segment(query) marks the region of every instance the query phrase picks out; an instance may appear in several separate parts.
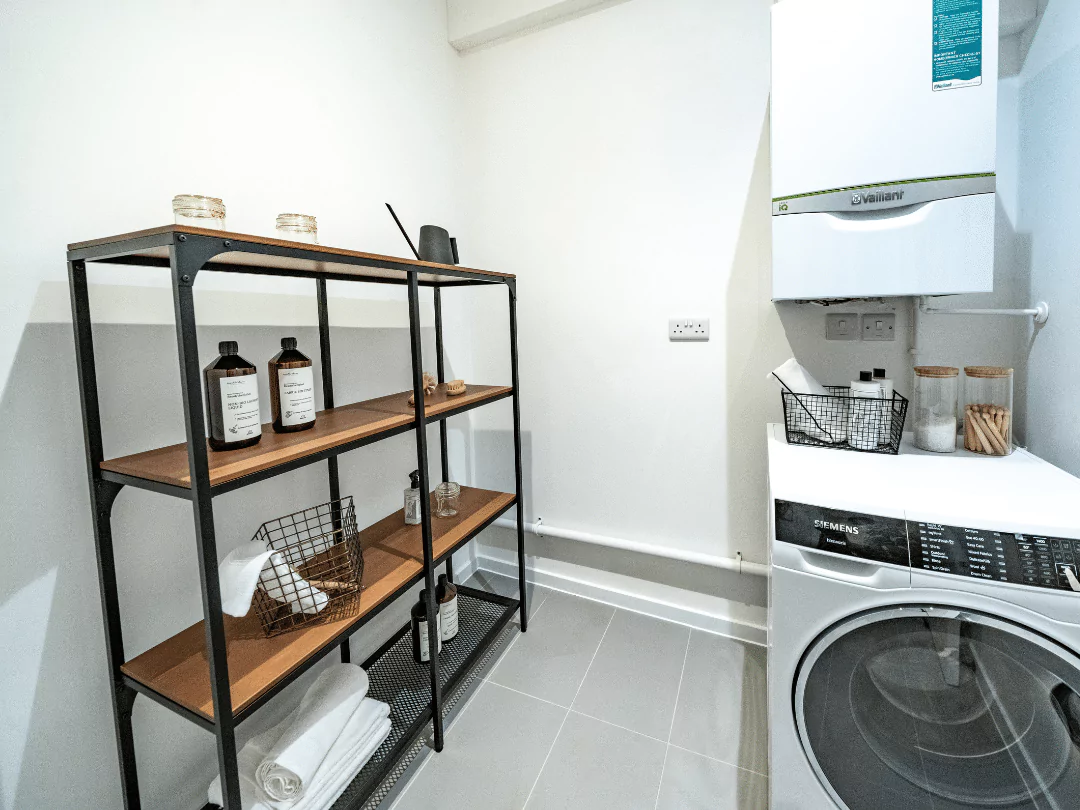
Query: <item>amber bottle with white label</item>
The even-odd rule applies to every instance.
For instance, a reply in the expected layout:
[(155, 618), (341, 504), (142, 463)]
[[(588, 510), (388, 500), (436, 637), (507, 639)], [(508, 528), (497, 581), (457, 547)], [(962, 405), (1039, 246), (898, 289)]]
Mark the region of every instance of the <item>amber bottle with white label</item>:
[(238, 354), (238, 344), (234, 341), (224, 341), (219, 344), (220, 356), (204, 370), (207, 413), (210, 425), (209, 446), (215, 450), (230, 450), (253, 446), (260, 441), (262, 432), (257, 371), (253, 365)]
[(305, 355), (297, 350), (297, 340), (293, 336), (281, 339), (282, 350), (269, 361), (269, 380), (271, 396), (272, 425), (275, 432), (281, 433), (301, 431), (314, 427), (316, 418), (312, 361)]

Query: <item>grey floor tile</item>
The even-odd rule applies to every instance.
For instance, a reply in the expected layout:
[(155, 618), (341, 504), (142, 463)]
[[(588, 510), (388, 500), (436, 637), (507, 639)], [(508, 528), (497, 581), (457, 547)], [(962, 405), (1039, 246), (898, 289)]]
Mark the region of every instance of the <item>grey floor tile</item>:
[(668, 737), (674, 712), (689, 631), (686, 627), (628, 611), (618, 610), (607, 632), (572, 708), (583, 713), (665, 741)]
[(485, 682), (447, 732), (445, 749), (439, 754), (432, 753), (394, 805), (394, 810), (474, 810), (481, 808), (516, 810), (523, 807), (566, 716), (566, 710)]
[(491, 681), (566, 707), (573, 701), (614, 612), (614, 607), (553, 591), (538, 611), (527, 632), (519, 636), (489, 677)]
[(653, 810), (663, 767), (666, 744), (571, 712), (557, 739), (526, 806), (527, 810), (564, 810), (568, 808), (587, 808), (591, 810)]
[(768, 778), (689, 752), (669, 747), (656, 810), (768, 810)]
[[(463, 585), (503, 596), (518, 598), (519, 590), (518, 581), (513, 578), (485, 571), (476, 571)], [(542, 604), (551, 590), (527, 581), (527, 596), (530, 619)]]
[(674, 745), (763, 774), (768, 774), (766, 648), (694, 630), (691, 636), (671, 739)]

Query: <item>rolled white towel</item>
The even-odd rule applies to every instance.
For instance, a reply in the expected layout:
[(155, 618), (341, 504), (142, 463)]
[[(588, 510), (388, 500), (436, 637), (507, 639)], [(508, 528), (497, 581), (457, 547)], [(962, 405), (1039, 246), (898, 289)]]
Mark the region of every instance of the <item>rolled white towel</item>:
[(803, 400), (799, 399), (799, 395), (810, 395), (818, 397), (831, 397), (830, 392), (815, 379), (795, 358), (791, 358), (768, 375), (769, 379), (778, 383), (782, 389), (794, 394), (801, 410), (799, 417), (807, 432), (813, 438), (830, 443), (839, 443), (847, 440), (846, 400), (837, 398), (818, 400), (807, 400), (812, 403), (809, 408)]
[(300, 576), (292, 566), (288, 564), (281, 553), (273, 552), (269, 557), (269, 561), (261, 571), (260, 580), (266, 593), (276, 601), (289, 603), (293, 613), (318, 614), (330, 600), (326, 593), (313, 586)]
[[(253, 739), (238, 752), (238, 764), (240, 775), (241, 801), (243, 810), (328, 810), (388, 736), (393, 725), (388, 718), (389, 706), (366, 697), (356, 709), (313, 777), (303, 797), (294, 801), (280, 802), (269, 798), (255, 781), (255, 770), (267, 752), (290, 724), (300, 716), (295, 711), (281, 723)], [(211, 804), (219, 806), (223, 805), (220, 775), (211, 782), (208, 791), (208, 799)]]
[(369, 684), (367, 673), (358, 665), (341, 663), (330, 666), (320, 674), (301, 700), (294, 719), (267, 753), (255, 771), (256, 781), (269, 797), (277, 801), (293, 801), (301, 798), (319, 767), (368, 692)]

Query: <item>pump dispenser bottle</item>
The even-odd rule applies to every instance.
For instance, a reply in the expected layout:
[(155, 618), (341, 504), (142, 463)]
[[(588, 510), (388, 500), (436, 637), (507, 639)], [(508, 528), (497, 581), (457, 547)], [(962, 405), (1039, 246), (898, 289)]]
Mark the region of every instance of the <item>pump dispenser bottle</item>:
[(881, 386), (881, 396), (886, 402), (882, 409), (883, 418), (880, 430), (879, 445), (889, 445), (892, 440), (892, 403), (894, 396), (894, 382), (886, 377), (886, 370), (882, 368), (873, 368), (873, 380)]
[(881, 400), (882, 390), (879, 382), (874, 381), (872, 372), (863, 370), (860, 374), (860, 379), (851, 383), (851, 395), (849, 421), (849, 444), (854, 448), (862, 450), (870, 450), (878, 448), (881, 431), (882, 402), (866, 402), (862, 400)]
[(219, 357), (204, 370), (206, 401), (206, 409), (210, 425), (209, 446), (215, 450), (231, 450), (253, 446), (260, 441), (262, 432), (257, 371), (253, 365), (238, 354), (238, 344), (234, 341), (221, 341), (219, 345)]
[(270, 360), (268, 366), (273, 431), (281, 433), (301, 431), (314, 427), (316, 418), (312, 361), (298, 350), (296, 337), (286, 337), (281, 340), (282, 350)]
[[(428, 631), (427, 590), (423, 589), (420, 593), (419, 601), (412, 609), (411, 613), (412, 635), (412, 643), (414, 660), (418, 663), (425, 663), (430, 661)], [(435, 616), (436, 630), (437, 652), (441, 652), (442, 645), (441, 624), (438, 611)]]
[(420, 493), (420, 483), (419, 470), (415, 470), (410, 475), (410, 487), (404, 490), (404, 520), (407, 525), (421, 525)]

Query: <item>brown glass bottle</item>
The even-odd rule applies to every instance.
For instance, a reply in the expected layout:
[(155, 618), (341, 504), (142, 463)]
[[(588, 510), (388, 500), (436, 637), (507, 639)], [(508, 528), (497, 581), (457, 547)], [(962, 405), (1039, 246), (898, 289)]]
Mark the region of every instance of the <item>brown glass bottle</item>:
[(316, 418), (312, 361), (297, 349), (297, 340), (293, 336), (281, 339), (282, 350), (269, 361), (269, 380), (271, 400), (272, 424), (274, 431), (281, 433), (301, 431), (314, 427)]
[(219, 344), (220, 356), (204, 370), (206, 399), (206, 410), (210, 425), (210, 435), (207, 440), (211, 448), (218, 451), (237, 449), (253, 446), (261, 440), (262, 429), (260, 411), (257, 371), (253, 365), (238, 354), (238, 344), (234, 341), (224, 341)]

